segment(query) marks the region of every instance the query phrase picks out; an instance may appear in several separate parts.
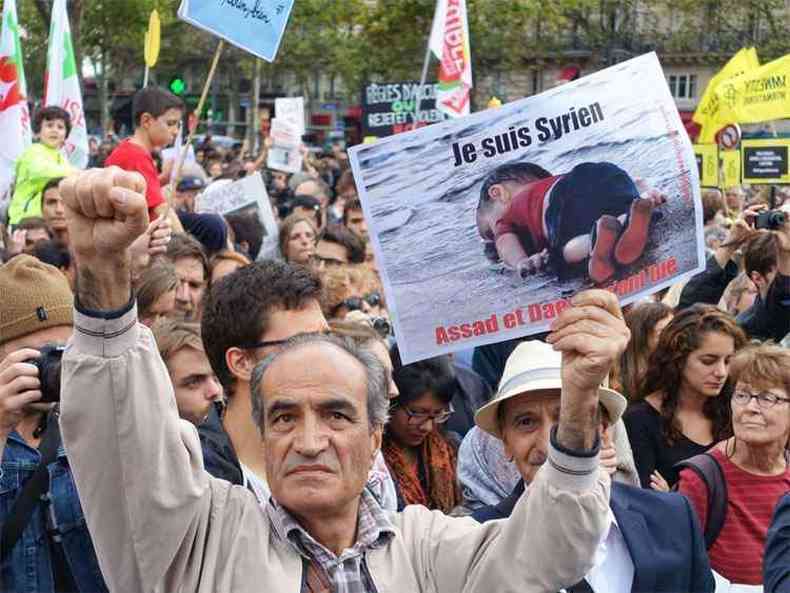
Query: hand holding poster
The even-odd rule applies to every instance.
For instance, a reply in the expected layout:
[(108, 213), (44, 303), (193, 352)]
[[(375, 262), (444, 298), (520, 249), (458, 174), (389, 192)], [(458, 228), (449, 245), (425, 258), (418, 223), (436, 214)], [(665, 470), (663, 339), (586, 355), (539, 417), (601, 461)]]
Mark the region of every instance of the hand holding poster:
[(404, 362), (545, 331), (575, 292), (598, 284), (615, 292), (623, 303), (631, 302), (701, 270), (705, 262), (698, 174), (694, 155), (655, 54), (649, 54), (533, 97), (482, 112), (351, 148), (350, 158), (388, 298)]
[(193, 25), (209, 32), (269, 62), (274, 61), (281, 40), (293, 5), (294, 0), (182, 0), (178, 13), (179, 17)]

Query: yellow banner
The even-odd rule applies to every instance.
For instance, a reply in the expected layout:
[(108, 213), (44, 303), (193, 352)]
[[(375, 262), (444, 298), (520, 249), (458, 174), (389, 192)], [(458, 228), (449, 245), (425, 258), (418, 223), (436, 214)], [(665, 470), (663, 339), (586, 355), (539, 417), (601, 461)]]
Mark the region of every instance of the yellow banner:
[(725, 125), (733, 122), (722, 120), (720, 112), (720, 101), (716, 91), (722, 83), (731, 78), (748, 72), (759, 67), (759, 61), (754, 47), (740, 49), (709, 82), (694, 114), (692, 120), (703, 127), (697, 141), (703, 144), (715, 142), (715, 135), (718, 130)]
[(695, 144), (693, 147), (696, 159), (700, 182), (701, 187), (719, 187), (718, 162), (718, 146), (715, 144)]
[(757, 69), (725, 81), (717, 88), (715, 93), (719, 100), (719, 117), (730, 123), (754, 123), (790, 117), (790, 58), (789, 54)]
[(742, 140), (741, 144), (743, 183), (754, 184), (783, 184), (790, 183), (790, 173), (788, 169), (788, 155), (790, 151), (790, 139), (780, 138), (771, 138), (768, 139)]
[(724, 190), (741, 185), (741, 152), (738, 150), (722, 150), (719, 154), (721, 162), (721, 188)]
[(161, 32), (161, 25), (159, 15), (155, 8), (151, 13), (149, 19), (149, 27), (145, 34), (144, 45), (144, 56), (146, 65), (150, 68), (153, 68), (157, 62), (160, 50)]

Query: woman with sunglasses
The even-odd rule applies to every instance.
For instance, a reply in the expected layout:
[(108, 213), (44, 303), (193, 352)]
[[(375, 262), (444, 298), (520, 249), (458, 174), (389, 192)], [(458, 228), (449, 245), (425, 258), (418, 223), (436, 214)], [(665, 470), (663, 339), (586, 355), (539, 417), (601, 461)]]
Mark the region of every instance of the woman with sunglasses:
[(456, 473), (457, 447), (440, 429), (454, 411), (450, 403), (457, 386), (448, 357), (438, 357), (403, 366), (397, 348), (393, 347), (391, 354), (394, 369), (393, 378), (400, 394), (391, 400), (390, 419), (386, 427), (382, 447), (382, 452), (399, 491), (400, 497), (405, 505), (419, 504), (448, 513), (462, 501)]
[[(733, 436), (716, 444), (707, 454), (715, 460), (726, 486), (715, 494), (726, 501), (723, 523), (714, 540), (708, 543), (708, 552), (712, 569), (734, 584), (763, 585), (763, 553), (773, 510), (784, 493), (790, 491), (790, 470), (788, 466), (787, 446), (790, 435), (790, 351), (775, 345), (764, 344), (747, 347), (736, 354), (730, 365), (730, 376), (736, 386), (730, 402)], [(678, 490), (689, 497), (703, 529), (709, 531), (716, 503), (703, 478), (692, 467), (680, 471)]]

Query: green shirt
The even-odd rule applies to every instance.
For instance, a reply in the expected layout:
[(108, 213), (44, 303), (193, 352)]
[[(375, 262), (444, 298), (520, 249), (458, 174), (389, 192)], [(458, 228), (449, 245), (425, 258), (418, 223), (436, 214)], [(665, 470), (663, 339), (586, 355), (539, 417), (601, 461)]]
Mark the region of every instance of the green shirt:
[(42, 204), (41, 195), (45, 186), (50, 180), (69, 175), (74, 170), (60, 151), (51, 148), (41, 143), (35, 143), (23, 152), (17, 161), (15, 177), (15, 190), (10, 203), (8, 214), (10, 225), (16, 225), (24, 218), (42, 216)]

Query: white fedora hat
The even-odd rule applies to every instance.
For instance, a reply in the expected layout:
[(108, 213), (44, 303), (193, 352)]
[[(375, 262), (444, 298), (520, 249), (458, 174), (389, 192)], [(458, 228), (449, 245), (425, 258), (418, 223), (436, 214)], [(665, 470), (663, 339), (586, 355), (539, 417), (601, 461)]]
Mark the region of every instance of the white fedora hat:
[[(502, 438), (498, 420), (499, 406), (507, 399), (530, 392), (549, 389), (561, 389), (561, 368), (562, 354), (544, 342), (533, 340), (520, 343), (508, 358), (498, 390), (493, 400), (480, 408), (475, 415), (475, 424), (497, 438)], [(600, 403), (606, 408), (612, 425), (620, 419), (627, 405), (627, 400), (620, 393), (600, 386), (598, 392)]]

